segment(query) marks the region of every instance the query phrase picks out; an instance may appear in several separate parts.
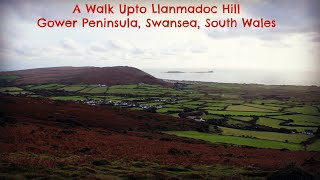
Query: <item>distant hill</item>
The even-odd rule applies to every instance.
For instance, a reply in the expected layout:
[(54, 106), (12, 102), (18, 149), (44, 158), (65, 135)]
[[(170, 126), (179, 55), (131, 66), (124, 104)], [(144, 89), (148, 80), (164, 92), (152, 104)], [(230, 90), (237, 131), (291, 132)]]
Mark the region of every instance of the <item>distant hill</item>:
[(1, 72), (1, 75), (8, 74), (21, 76), (13, 82), (18, 85), (25, 84), (35, 84), (52, 83), (75, 84), (94, 84), (117, 85), (121, 85), (142, 83), (151, 84), (156, 84), (164, 86), (170, 86), (170, 83), (164, 81), (156, 78), (136, 68), (124, 66), (119, 66), (115, 67), (65, 67), (43, 68), (23, 70), (6, 72)]

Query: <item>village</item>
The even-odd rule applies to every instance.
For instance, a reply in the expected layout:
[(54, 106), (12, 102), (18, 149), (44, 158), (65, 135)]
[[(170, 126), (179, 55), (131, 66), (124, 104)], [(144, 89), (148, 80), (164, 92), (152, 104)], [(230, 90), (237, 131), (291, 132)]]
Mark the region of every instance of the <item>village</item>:
[[(148, 104), (131, 101), (123, 101), (103, 100), (79, 100), (81, 101), (76, 101), (87, 105), (95, 106), (100, 105), (98, 106), (108, 105), (115, 106), (123, 108), (133, 108), (135, 107), (145, 111), (150, 112), (156, 113), (157, 111), (158, 110), (164, 108), (163, 105), (148, 105)], [(209, 121), (200, 117), (204, 115), (208, 112), (204, 111), (198, 111), (190, 109), (188, 110), (191, 112), (182, 112), (178, 114), (180, 118), (184, 118), (198, 122), (204, 122), (208, 121), (209, 125), (211, 121)], [(176, 104), (179, 99), (154, 99), (153, 102), (161, 102), (165, 104)], [(310, 129), (306, 129), (299, 133), (309, 135), (314, 135), (314, 131)], [(255, 127), (257, 131), (258, 130), (266, 130), (265, 128), (261, 128)], [(298, 132), (296, 131), (290, 131), (291, 134), (295, 134)], [(275, 130), (271, 128), (267, 128), (268, 131), (273, 131)], [(234, 126), (230, 126), (229, 127), (235, 128), (239, 128), (241, 127)], [(279, 129), (280, 132), (284, 130), (285, 129)], [(220, 124), (213, 124), (216, 125), (222, 125)], [(227, 125), (223, 125), (227, 127), (229, 126)]]

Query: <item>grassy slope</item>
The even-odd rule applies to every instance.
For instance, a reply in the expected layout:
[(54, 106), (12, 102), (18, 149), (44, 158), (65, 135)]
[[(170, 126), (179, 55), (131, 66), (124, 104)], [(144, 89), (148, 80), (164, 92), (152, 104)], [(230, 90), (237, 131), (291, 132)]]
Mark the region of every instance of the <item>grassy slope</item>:
[(295, 114), (297, 115), (286, 115), (273, 117), (276, 118), (286, 120), (292, 119), (295, 122), (289, 123), (289, 124), (305, 126), (319, 126), (320, 124), (320, 116), (315, 116), (299, 114)]
[(285, 148), (291, 150), (302, 150), (302, 146), (298, 144), (294, 144), (276, 141), (265, 140), (249, 138), (237, 137), (231, 136), (227, 136), (212, 134), (198, 132), (192, 131), (171, 131), (169, 132), (165, 132), (165, 133), (189, 138), (202, 140), (207, 141), (213, 143), (230, 144), (242, 146), (247, 146), (261, 148), (283, 149)]
[(274, 119), (262, 117), (260, 117), (257, 122), (257, 124), (266, 126), (274, 128), (283, 128), (290, 129), (294, 130), (294, 129), (298, 131), (298, 132), (302, 132), (306, 129), (310, 129), (314, 131), (314, 132), (318, 129), (314, 127), (310, 127), (294, 126), (283, 126), (278, 124), (285, 121), (282, 120)]
[(300, 143), (303, 141), (304, 141), (311, 137), (310, 136), (302, 134), (289, 134), (273, 132), (255, 131), (244, 130), (221, 127), (219, 127), (223, 130), (222, 134), (224, 135), (243, 136), (248, 136), (256, 138), (261, 139), (276, 141), (283, 142), (287, 139), (289, 143)]
[(320, 113), (316, 107), (310, 106), (304, 106), (302, 107), (296, 107), (285, 109), (288, 111), (301, 113), (305, 114), (314, 115), (320, 115)]
[(274, 112), (273, 110), (263, 109), (257, 107), (253, 107), (242, 105), (236, 105), (232, 106), (228, 106), (227, 110), (232, 111), (237, 111), (252, 112)]

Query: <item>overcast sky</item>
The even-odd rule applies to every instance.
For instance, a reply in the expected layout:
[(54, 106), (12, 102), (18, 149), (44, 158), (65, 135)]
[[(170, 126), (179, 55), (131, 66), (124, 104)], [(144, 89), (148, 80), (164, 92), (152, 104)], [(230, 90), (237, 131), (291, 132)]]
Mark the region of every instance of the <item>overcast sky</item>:
[(242, 8), (241, 15), (174, 15), (154, 15), (150, 14), (130, 16), (130, 18), (139, 19), (142, 27), (145, 23), (144, 19), (148, 17), (155, 19), (173, 18), (190, 19), (198, 19), (200, 25), (204, 26), (205, 18), (217, 19), (249, 17), (276, 20), (277, 29), (210, 29), (202, 27), (200, 30), (186, 29), (109, 29), (105, 28), (99, 29), (82, 28), (72, 29), (61, 28), (51, 29), (46, 28), (42, 29), (37, 26), (37, 20), (42, 17), (49, 19), (66, 19), (70, 18), (79, 20), (83, 17), (95, 19), (111, 18), (127, 19), (122, 15), (98, 15), (94, 16), (85, 14), (75, 15), (71, 13), (75, 4), (80, 2), (101, 4), (110, 2), (115, 5), (121, 3), (145, 5), (149, 8), (151, 1), (142, 0), (114, 1), (102, 0), (98, 1), (82, 0), (59, 1), (49, 0), (37, 1), (27, 0), (5, 0), (0, 2), (1, 21), (0, 70), (10, 70), (42, 67), (65, 66), (117, 66), (121, 65), (132, 66), (139, 68), (203, 68), (254, 69), (274, 69), (282, 71), (298, 70), (303, 71), (320, 71), (319, 53), (320, 41), (320, 25), (318, 8), (320, 4), (320, 0), (241, 0), (235, 1), (229, 0), (201, 0), (197, 1), (191, 0), (179, 0), (153, 1), (165, 5), (197, 5), (201, 3), (209, 5), (216, 5), (222, 2), (226, 3), (239, 2)]

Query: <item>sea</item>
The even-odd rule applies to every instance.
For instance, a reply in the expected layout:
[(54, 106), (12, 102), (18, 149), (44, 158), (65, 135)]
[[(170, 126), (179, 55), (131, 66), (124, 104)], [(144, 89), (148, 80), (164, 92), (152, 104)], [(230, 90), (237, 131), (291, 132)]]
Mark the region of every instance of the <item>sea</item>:
[[(287, 85), (316, 86), (320, 86), (320, 72), (302, 71), (288, 71), (266, 70), (245, 70), (223, 69), (141, 69), (144, 71), (159, 79), (178, 80), (194, 81), (211, 82), (226, 83), (249, 84), (254, 84), (277, 85)], [(172, 73), (172, 71), (180, 72), (178, 73)], [(171, 73), (167, 72), (171, 71)]]

